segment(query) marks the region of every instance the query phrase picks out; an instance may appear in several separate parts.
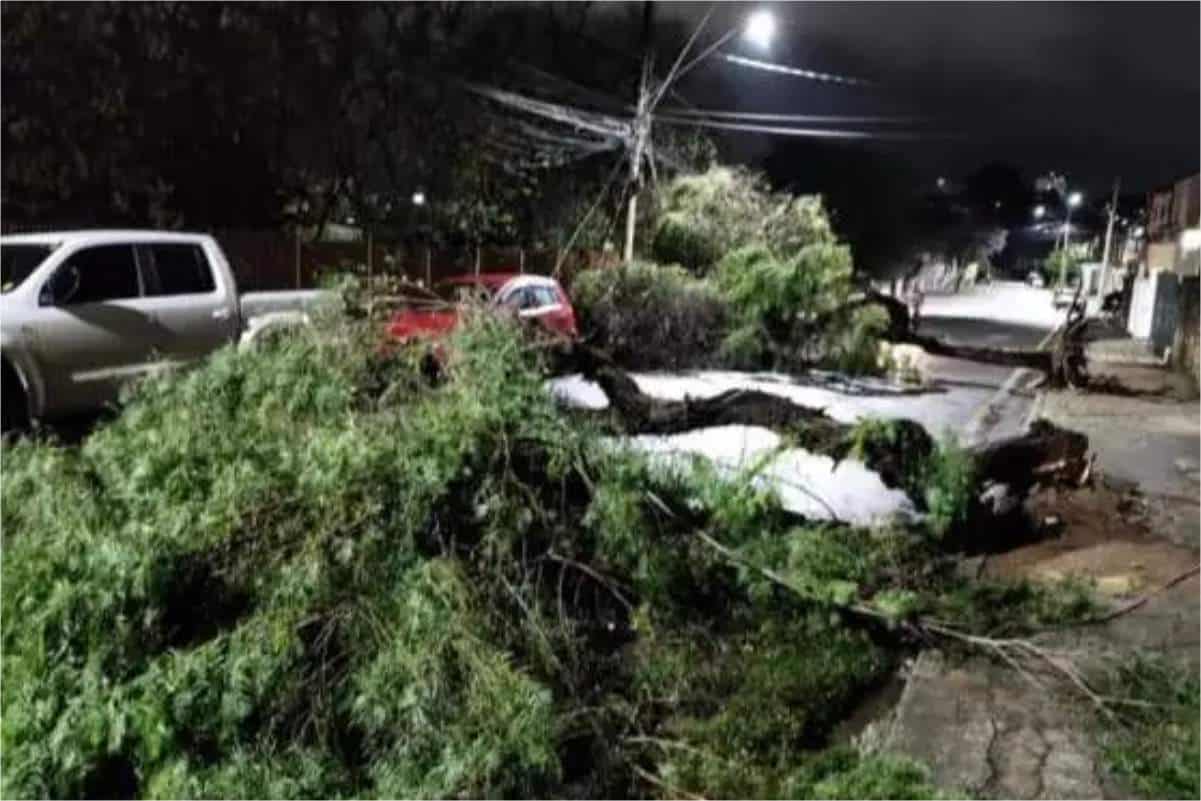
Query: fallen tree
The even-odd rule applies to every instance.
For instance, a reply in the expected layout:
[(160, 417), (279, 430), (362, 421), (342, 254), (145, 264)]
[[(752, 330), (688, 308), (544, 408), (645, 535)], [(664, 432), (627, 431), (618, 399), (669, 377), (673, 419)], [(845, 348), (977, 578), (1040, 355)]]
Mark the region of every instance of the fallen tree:
[[(888, 315), (889, 325), (882, 338), (894, 344), (911, 344), (931, 355), (962, 359), (981, 363), (1030, 369), (1041, 372), (1050, 386), (1085, 387), (1088, 383), (1085, 361), (1083, 338), (1087, 321), (1084, 317), (1082, 303), (1078, 293), (1069, 309), (1064, 327), (1054, 338), (1050, 350), (995, 348), (953, 344), (936, 337), (917, 334), (908, 307), (897, 299), (873, 290), (869, 290), (835, 313), (846, 314), (860, 307), (874, 305), (882, 307)], [(829, 324), (828, 318), (815, 322), (818, 327)]]
[[(621, 433), (663, 435), (710, 427), (733, 425), (761, 426), (782, 434), (806, 449), (841, 460), (855, 451), (868, 467), (879, 473), (886, 486), (904, 488), (920, 506), (924, 503), (914, 484), (913, 470), (928, 458), (936, 444), (920, 424), (907, 420), (888, 421), (876, 436), (859, 425), (839, 422), (827, 415), (824, 409), (800, 405), (780, 396), (757, 390), (731, 389), (707, 398), (686, 398), (680, 401), (659, 399), (642, 392), (635, 380), (600, 353), (583, 345), (574, 345), (562, 354), (561, 368), (570, 366), (601, 388), (615, 413)], [(1088, 467), (1088, 438), (1039, 419), (1026, 434), (982, 445), (973, 452), (980, 484), (1004, 484), (1021, 495), (1036, 485), (1078, 483)]]

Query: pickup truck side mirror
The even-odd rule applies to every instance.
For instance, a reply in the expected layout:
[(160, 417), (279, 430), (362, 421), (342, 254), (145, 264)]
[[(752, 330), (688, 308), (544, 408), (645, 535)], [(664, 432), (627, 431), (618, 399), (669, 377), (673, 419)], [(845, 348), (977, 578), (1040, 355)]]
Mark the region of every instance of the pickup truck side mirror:
[(79, 289), (81, 280), (78, 268), (70, 264), (66, 264), (59, 268), (49, 280), (43, 286), (39, 295), (39, 305), (48, 306), (65, 305), (75, 296)]

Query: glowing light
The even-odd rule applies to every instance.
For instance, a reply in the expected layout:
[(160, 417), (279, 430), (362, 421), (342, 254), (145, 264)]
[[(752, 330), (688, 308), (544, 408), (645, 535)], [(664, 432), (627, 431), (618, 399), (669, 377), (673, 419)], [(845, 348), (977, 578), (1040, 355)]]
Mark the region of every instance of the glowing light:
[(775, 35), (776, 23), (772, 13), (765, 11), (757, 11), (749, 16), (744, 28), (744, 37), (758, 48), (765, 50), (769, 48)]
[(417, 206), (421, 206), (425, 204), (426, 199), (423, 192), (417, 191), (412, 196), (412, 203)]
[(1068, 206), (1071, 208), (1075, 208), (1081, 204), (1083, 197), (1081, 192), (1077, 191), (1071, 193), (1068, 198)]
[(1042, 219), (1046, 213), (1046, 206), (1041, 204), (1036, 206), (1033, 210), (1033, 212), (1035, 219)]

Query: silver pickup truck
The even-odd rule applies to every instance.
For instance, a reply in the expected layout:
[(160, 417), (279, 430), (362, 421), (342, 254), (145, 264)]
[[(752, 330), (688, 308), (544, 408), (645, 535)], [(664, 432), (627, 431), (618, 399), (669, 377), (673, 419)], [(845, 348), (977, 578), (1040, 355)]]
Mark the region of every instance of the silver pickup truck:
[(239, 296), (229, 264), (216, 240), (209, 235), (153, 231), (91, 230), (0, 236), (0, 414), (4, 432), (23, 427), (32, 419), (50, 419), (99, 409), (116, 400), (121, 384), (151, 371), (191, 363), (230, 343), (253, 341), (271, 330), (307, 323), (310, 308), (328, 295), (317, 291), (263, 292)]

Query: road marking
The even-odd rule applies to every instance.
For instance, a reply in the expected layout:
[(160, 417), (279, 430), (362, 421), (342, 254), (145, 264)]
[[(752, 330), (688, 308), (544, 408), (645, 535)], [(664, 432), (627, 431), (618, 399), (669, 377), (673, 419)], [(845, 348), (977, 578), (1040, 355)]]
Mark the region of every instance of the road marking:
[[(1012, 395), (1017, 384), (1028, 374), (1032, 374), (1038, 372), (1026, 367), (1017, 367), (1009, 376), (997, 392), (978, 408), (963, 429), (965, 444), (970, 445), (981, 444), (984, 438), (985, 420), (990, 414), (998, 413), (1008, 396)], [(1037, 346), (1037, 350), (1043, 350), (1053, 338), (1062, 326), (1057, 326), (1049, 332)], [(1028, 413), (1022, 420), (1022, 429), (1026, 428), (1031, 421)], [(1032, 409), (1037, 407), (1037, 403), (1032, 403)]]

